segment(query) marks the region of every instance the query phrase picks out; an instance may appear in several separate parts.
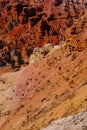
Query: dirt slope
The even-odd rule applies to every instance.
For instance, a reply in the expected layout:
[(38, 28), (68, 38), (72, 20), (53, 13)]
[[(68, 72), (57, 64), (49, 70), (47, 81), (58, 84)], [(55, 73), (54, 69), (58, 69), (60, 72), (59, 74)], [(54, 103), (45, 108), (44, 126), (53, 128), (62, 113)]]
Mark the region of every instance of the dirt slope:
[(55, 50), (55, 51), (45, 58), (40, 61), (30, 65), (24, 69), (24, 70), (14, 87), (11, 89), (5, 90), (7, 91), (5, 92), (10, 91), (11, 96), (9, 95), (8, 94), (9, 98), (7, 102), (6, 101), (7, 106), (1, 113), (1, 130), (25, 130), (27, 129), (32, 130), (36, 130), (41, 128), (47, 125), (51, 120), (56, 119), (77, 113), (83, 110), (87, 107), (87, 100), (86, 102), (87, 96), (87, 59), (87, 49), (82, 50), (84, 51), (72, 50), (69, 46), (65, 46), (60, 49)]

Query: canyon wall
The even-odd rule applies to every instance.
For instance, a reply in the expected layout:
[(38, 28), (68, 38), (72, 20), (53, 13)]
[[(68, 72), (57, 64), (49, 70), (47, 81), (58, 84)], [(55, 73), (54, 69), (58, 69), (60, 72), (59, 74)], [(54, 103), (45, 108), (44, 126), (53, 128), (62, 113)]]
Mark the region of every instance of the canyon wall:
[(65, 32), (67, 32), (67, 28), (69, 28), (73, 25), (73, 21), (74, 21), (84, 15), (87, 10), (87, 1), (85, 0), (29, 0), (5, 0), (1, 0), (0, 5), (0, 66), (11, 64), (13, 68), (16, 60), (18, 61), (18, 65), (25, 63), (27, 63), (27, 60), (31, 53), (32, 53), (32, 49), (38, 46), (42, 46), (47, 43), (58, 44), (61, 42), (59, 41), (65, 41), (66, 39)]

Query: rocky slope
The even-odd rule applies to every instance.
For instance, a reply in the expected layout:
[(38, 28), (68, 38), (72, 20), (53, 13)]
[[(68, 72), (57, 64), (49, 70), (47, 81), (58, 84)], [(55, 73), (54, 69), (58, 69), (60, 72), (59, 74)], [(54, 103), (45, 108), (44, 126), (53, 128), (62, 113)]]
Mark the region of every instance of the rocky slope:
[(36, 0), (38, 1), (30, 0), (31, 1), (23, 0), (17, 0), (19, 1), (13, 0), (1, 0), (0, 5), (0, 52), (0, 66), (3, 66), (8, 64), (10, 63), (13, 68), (16, 61), (18, 66), (24, 63), (28, 63), (27, 61), (28, 57), (32, 52), (32, 48), (36, 47), (37, 46), (42, 46), (43, 44), (51, 42), (51, 43), (55, 44), (59, 44), (61, 40), (65, 40), (66, 38), (64, 34), (65, 33), (67, 28), (71, 27), (73, 24), (74, 19), (77, 19), (83, 15), (84, 15), (87, 10), (86, 7), (87, 7), (87, 3), (86, 0), (82, 1), (82, 0), (73, 1), (75, 0), (70, 1), (68, 0)]
[(54, 121), (46, 128), (42, 130), (73, 130), (71, 129), (76, 130), (87, 130), (87, 111), (84, 112), (73, 116), (69, 116), (69, 117)]
[[(27, 130), (25, 129), (34, 130), (38, 130), (46, 126), (50, 122), (55, 119), (57, 119), (83, 111), (87, 106), (87, 59), (87, 51), (86, 47), (85, 49), (81, 51), (73, 49), (73, 50), (69, 47), (71, 46), (66, 45), (54, 51), (49, 55), (45, 58), (37, 62), (26, 67), (22, 72), (20, 76), (14, 85), (14, 86), (4, 91), (4, 95), (6, 95), (4, 104), (2, 103), (3, 110), (1, 110), (0, 121), (0, 129), (3, 130)], [(3, 107), (3, 106), (5, 103), (5, 107)]]
[[(86, 36), (87, 32), (87, 22), (86, 5), (86, 1), (74, 1), (68, 2), (67, 0), (62, 2), (62, 1), (47, 0), (43, 1), (36, 1), (38, 2), (24, 0), (20, 1), (12, 0), (11, 1), (7, 0), (7, 3), (1, 4), (3, 8), (1, 13), (7, 8), (10, 2), (11, 5), (10, 14), (12, 13), (14, 15), (8, 15), (9, 20), (10, 19), (17, 16), (21, 22), (11, 30), (3, 34), (2, 32), (4, 28), (1, 29), (0, 39), (5, 41), (0, 43), (1, 49), (1, 56), (3, 51), (6, 54), (3, 57), (7, 55), (4, 60), (10, 59), (13, 67), (14, 65), (14, 61), (19, 60), (18, 66), (23, 63), (22, 59), (28, 60), (31, 64), (24, 68), (20, 68), (20, 71), (16, 70), (18, 72), (13, 72), (2, 75), (3, 71), (8, 72), (8, 67), (6, 70), (0, 71), (0, 130), (36, 130), (47, 129), (51, 130), (48, 125), (54, 120), (60, 119), (57, 124), (55, 122), (55, 127), (60, 130), (63, 128), (60, 126), (62, 121), (64, 128), (64, 123), (67, 123), (68, 130), (73, 128), (77, 129), (74, 124), (72, 118), (78, 119), (76, 123), (78, 127), (78, 121), (80, 121), (79, 130), (86, 130), (87, 122), (86, 111), (84, 111), (87, 107), (87, 40)], [(42, 48), (35, 48), (33, 52), (32, 47), (40, 46), (48, 42), (50, 38), (55, 39), (51, 42), (60, 45), (58, 46), (54, 46), (46, 48), (46, 45)], [(39, 22), (32, 26), (32, 20), (34, 17), (34, 22), (37, 15), (44, 13)], [(26, 24), (26, 17), (27, 9), (31, 9), (29, 10), (30, 13)], [(46, 26), (45, 30), (41, 31), (41, 25), (44, 19), (45, 23), (42, 28)], [(59, 27), (59, 32), (54, 35), (49, 35), (53, 30), (56, 31), (58, 30)], [(7, 23), (3, 21), (1, 26), (7, 27)], [(28, 48), (28, 54), (30, 58), (25, 55), (26, 48)], [(50, 23), (48, 19), (51, 14), (55, 14), (51, 16), (52, 20)], [(27, 43), (31, 40), (29, 36), (32, 36), (31, 45)], [(38, 41), (40, 34), (42, 37), (41, 41)], [(36, 34), (34, 33), (34, 29), (38, 29)], [(40, 7), (44, 10), (42, 11), (37, 9)], [(21, 8), (24, 10), (18, 10), (18, 14), (16, 10)], [(37, 12), (35, 14), (30, 11), (31, 10)], [(7, 15), (4, 11), (4, 19)], [(64, 118), (70, 115), (73, 117)], [(50, 31), (48, 25), (52, 27)], [(33, 45), (34, 39), (36, 44)], [(32, 14), (36, 15), (31, 17), (31, 14)], [(1, 64), (3, 59), (0, 59)], [(81, 128), (83, 125), (84, 122), (84, 128)], [(37, 35), (36, 39), (33, 38)], [(23, 38), (21, 42), (20, 38)], [(10, 50), (11, 54), (8, 54)], [(78, 113), (80, 114), (73, 116)], [(23, 42), (24, 38), (26, 40)], [(33, 54), (30, 56), (31, 52)], [(6, 52), (3, 50), (6, 49)], [(67, 24), (71, 24), (67, 26)], [(17, 44), (17, 48), (15, 48)], [(65, 128), (62, 129), (65, 130)]]

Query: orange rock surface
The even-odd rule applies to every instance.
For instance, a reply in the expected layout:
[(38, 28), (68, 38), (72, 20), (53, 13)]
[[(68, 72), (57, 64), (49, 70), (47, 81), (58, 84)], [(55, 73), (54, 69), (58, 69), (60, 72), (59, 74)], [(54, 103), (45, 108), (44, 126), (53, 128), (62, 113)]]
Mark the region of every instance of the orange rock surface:
[(47, 43), (58, 44), (66, 39), (65, 35), (66, 29), (72, 26), (74, 20), (79, 18), (83, 15), (84, 15), (87, 10), (86, 7), (86, 1), (82, 2), (83, 1), (77, 2), (79, 1), (73, 2), (65, 1), (60, 0), (59, 2), (54, 0), (43, 0), (45, 1), (40, 0), (36, 1), (32, 0), (30, 1), (24, 0), (20, 1), (22, 0), (15, 1), (17, 0), (1, 0), (0, 5), (0, 51), (0, 66), (3, 66), (8, 64), (12, 64), (11, 59), (13, 58), (11, 54), (13, 51), (17, 53), (13, 55), (19, 56), (18, 53), (21, 53), (22, 58), (25, 63), (27, 58), (28, 60), (27, 51), (29, 52), (29, 48), (33, 48), (37, 46), (42, 46)]
[[(78, 3), (78, 10), (74, 8), (76, 8), (75, 2), (66, 4), (68, 1), (62, 3), (62, 1), (58, 2), (53, 0), (45, 0), (42, 5), (41, 1), (36, 2), (36, 3), (32, 0), (28, 2), (24, 0), (21, 2), (17, 2), (14, 0), (11, 1), (7, 0), (8, 2), (0, 5), (5, 7), (1, 9), (3, 15), (0, 19), (4, 21), (0, 23), (2, 28), (0, 31), (0, 37), (1, 41), (0, 46), (1, 47), (0, 51), (1, 57), (0, 62), (4, 64), (5, 60), (8, 64), (7, 59), (13, 58), (14, 59), (18, 58), (14, 56), (14, 51), (16, 48), (16, 53), (20, 59), (21, 54), (23, 59), (30, 59), (26, 55), (26, 48), (33, 48), (37, 46), (41, 46), (46, 43), (51, 42), (55, 44), (59, 44), (59, 46), (55, 46), (53, 50), (47, 55), (36, 62), (30, 64), (25, 67), (21, 66), (19, 71), (19, 68), (14, 67), (14, 69), (8, 68), (0, 70), (0, 130), (40, 130), (48, 125), (51, 121), (65, 117), (69, 115), (73, 115), (83, 111), (87, 108), (87, 40), (86, 36), (87, 30), (86, 25), (87, 27), (87, 19), (86, 8), (83, 8), (84, 4), (86, 7), (86, 3), (82, 2)], [(9, 31), (3, 34), (4, 27), (7, 29), (8, 23), (8, 19), (14, 21), (15, 18), (20, 21), (14, 28), (10, 22), (10, 30), (6, 30)], [(34, 22), (38, 15), (42, 16), (38, 23)], [(30, 13), (26, 15), (30, 18), (25, 17), (28, 9)], [(52, 30), (55, 35), (48, 35), (52, 33)], [(32, 27), (33, 22), (37, 23)], [(41, 33), (41, 26), (43, 22), (42, 31)], [(9, 50), (12, 53), (10, 58)], [(4, 73), (9, 71), (10, 70), (12, 71), (9, 73)], [(5, 55), (3, 57), (2, 55), (4, 51)], [(7, 53), (8, 51), (8, 57), (5, 57)], [(7, 12), (11, 14), (7, 16)], [(66, 43), (63, 45), (58, 43)], [(6, 12), (6, 9), (11, 11)], [(52, 14), (51, 18), (48, 17)], [(51, 30), (49, 31), (50, 26), (51, 26)], [(49, 21), (50, 18), (53, 21)], [(30, 16), (33, 14), (34, 16)]]

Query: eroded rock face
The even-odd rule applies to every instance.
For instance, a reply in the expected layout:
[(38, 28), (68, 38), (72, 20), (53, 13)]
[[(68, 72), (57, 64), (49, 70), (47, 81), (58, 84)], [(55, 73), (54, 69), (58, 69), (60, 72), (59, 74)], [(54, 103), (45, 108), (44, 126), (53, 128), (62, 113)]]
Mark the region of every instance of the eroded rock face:
[[(29, 59), (34, 51), (34, 55), (33, 64), (28, 65), (21, 73), (18, 72), (12, 75), (8, 74), (4, 77), (0, 78), (0, 83), (1, 87), (0, 93), (2, 93), (0, 96), (0, 130), (27, 130), (25, 129), (33, 130), (37, 130), (47, 126), (51, 121), (56, 119), (65, 117), (72, 114), (75, 114), (84, 110), (87, 106), (87, 37), (87, 17), (86, 10), (87, 6), (86, 1), (78, 0), (79, 1), (71, 0), (73, 1), (67, 0), (62, 1), (52, 0), (46, 0), (42, 1), (40, 0), (36, 1), (14, 0), (1, 0), (0, 3), (0, 62), (0, 66), (4, 66), (10, 63), (13, 68), (17, 59), (17, 65), (21, 65), (27, 58), (29, 62)], [(55, 44), (54, 49), (56, 50), (43, 59), (44, 55), (46, 55), (53, 47), (51, 48), (45, 45), (43, 50), (41, 50), (42, 46), (47, 43), (51, 43)], [(33, 49), (37, 47), (37, 50)]]
[[(65, 35), (64, 35), (67, 29), (68, 28), (69, 28), (73, 25), (74, 19), (77, 19), (83, 15), (84, 15), (87, 10), (87, 1), (77, 0), (71, 0), (73, 1), (65, 0), (40, 0), (37, 1), (33, 0), (29, 1), (21, 0), (15, 1), (17, 0), (1, 0), (0, 3), (0, 40), (2, 45), (0, 45), (0, 57), (1, 61), (0, 66), (4, 66), (2, 64), (6, 65), (8, 62), (7, 57), (6, 59), (6, 54), (14, 50), (22, 52), (21, 54), (24, 60), (28, 58), (26, 54), (26, 49), (33, 48), (38, 46), (42, 46), (43, 44), (50, 43), (55, 44), (59, 44), (62, 39), (63, 41), (66, 39)], [(72, 33), (73, 34), (77, 33), (75, 30), (75, 28), (73, 28)], [(3, 53), (4, 51), (4, 55)]]

